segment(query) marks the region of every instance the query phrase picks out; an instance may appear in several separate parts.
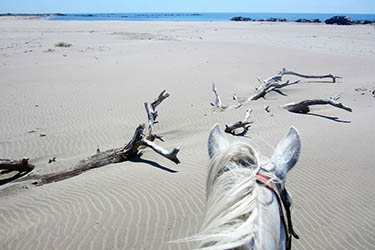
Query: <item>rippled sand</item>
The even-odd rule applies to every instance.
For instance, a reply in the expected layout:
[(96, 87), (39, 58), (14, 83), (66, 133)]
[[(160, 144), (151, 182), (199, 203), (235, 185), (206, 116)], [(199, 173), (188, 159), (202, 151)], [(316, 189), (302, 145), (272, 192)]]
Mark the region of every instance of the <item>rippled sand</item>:
[[(161, 145), (169, 150), (179, 144), (181, 164), (177, 165), (146, 149), (142, 156), (132, 161), (102, 167), (63, 181), (36, 187), (30, 178), (0, 186), (0, 249), (191, 249), (193, 244), (168, 242), (189, 236), (198, 231), (204, 214), (206, 169), (208, 162), (206, 143), (209, 129), (218, 121), (222, 126), (243, 119), (247, 108), (253, 108), (252, 118), (254, 122), (245, 137), (229, 137), (252, 142), (264, 156), (269, 157), (277, 143), (292, 124), (300, 131), (303, 146), (300, 160), (288, 177), (287, 185), (294, 199), (294, 226), (301, 239), (293, 242), (295, 249), (375, 249), (375, 181), (375, 173), (373, 159), (375, 140), (374, 96), (369, 92), (375, 88), (375, 29), (372, 25), (343, 27), (318, 24), (275, 23), (187, 22), (103, 22), (49, 21), (8, 17), (1, 17), (0, 23), (0, 158), (18, 159), (26, 156), (37, 167), (31, 174), (41, 175), (71, 169), (81, 160), (95, 153), (98, 145), (103, 150), (122, 146), (130, 140), (136, 126), (147, 119), (143, 103), (154, 99), (165, 88), (171, 96), (158, 107), (159, 115), (155, 129), (166, 141)], [(210, 85), (215, 80), (224, 104), (233, 104), (232, 95), (248, 97), (257, 85), (256, 75), (266, 79), (284, 67), (306, 74), (324, 74), (331, 73), (344, 77), (335, 84), (324, 81), (303, 80), (302, 84), (282, 89), (283, 94), (271, 93), (263, 100), (246, 103), (243, 108), (216, 113), (209, 104), (215, 100)], [(305, 99), (330, 97), (340, 93), (342, 102), (353, 109), (353, 113), (327, 106), (312, 107), (311, 115), (292, 114), (279, 107), (284, 104)], [(59, 41), (73, 44), (68, 48), (54, 47)], [(52, 157), (56, 157), (56, 163), (47, 163)], [(263, 109), (266, 105), (270, 106), (270, 114)], [(338, 116), (338, 122), (330, 119)]]

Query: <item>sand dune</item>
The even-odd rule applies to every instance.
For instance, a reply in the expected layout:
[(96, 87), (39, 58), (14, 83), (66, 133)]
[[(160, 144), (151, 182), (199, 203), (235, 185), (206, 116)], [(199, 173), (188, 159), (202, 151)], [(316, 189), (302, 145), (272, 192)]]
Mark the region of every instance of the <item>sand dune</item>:
[[(369, 91), (375, 88), (374, 53), (375, 29), (370, 25), (344, 27), (315, 24), (271, 23), (189, 22), (93, 22), (27, 20), (5, 17), (0, 20), (0, 157), (17, 159), (26, 156), (38, 167), (31, 173), (40, 175), (71, 169), (79, 161), (95, 153), (98, 145), (103, 150), (123, 145), (129, 141), (137, 125), (147, 120), (143, 102), (153, 100), (164, 88), (172, 95), (158, 107), (159, 115), (155, 130), (166, 139), (162, 146), (169, 150), (179, 145), (181, 164), (177, 165), (147, 149), (135, 160), (91, 170), (80, 175), (60, 182), (35, 187), (30, 179), (10, 183), (0, 186), (0, 249), (192, 249), (192, 243), (169, 243), (198, 232), (204, 214), (206, 170), (208, 159), (206, 145), (209, 129), (218, 121), (222, 126), (243, 119), (247, 108), (253, 108), (252, 118), (254, 122), (245, 137), (230, 136), (231, 140), (251, 141), (265, 157), (269, 157), (277, 143), (292, 124), (300, 131), (303, 146), (300, 160), (288, 177), (287, 185), (294, 199), (294, 226), (301, 239), (293, 243), (295, 249), (375, 249), (375, 192), (375, 173), (371, 156), (375, 153), (374, 114), (375, 99)], [(282, 95), (271, 93), (264, 99), (244, 104), (242, 108), (214, 113), (209, 103), (215, 100), (210, 86), (214, 80), (219, 90), (224, 104), (233, 104), (232, 96), (235, 92), (240, 97), (248, 97), (257, 85), (256, 76), (267, 78), (284, 67), (308, 74), (321, 74), (332, 73), (344, 77), (335, 84), (325, 81), (303, 80), (301, 84), (285, 88)], [(327, 106), (315, 106), (310, 115), (292, 114), (279, 107), (287, 103), (314, 98), (327, 98), (340, 93), (342, 102), (353, 109), (353, 113)], [(73, 44), (68, 48), (59, 48), (54, 45), (61, 41)], [(49, 165), (48, 160), (55, 156), (57, 161)], [(270, 106), (270, 114), (263, 109), (266, 105)], [(337, 122), (328, 117), (339, 117)]]

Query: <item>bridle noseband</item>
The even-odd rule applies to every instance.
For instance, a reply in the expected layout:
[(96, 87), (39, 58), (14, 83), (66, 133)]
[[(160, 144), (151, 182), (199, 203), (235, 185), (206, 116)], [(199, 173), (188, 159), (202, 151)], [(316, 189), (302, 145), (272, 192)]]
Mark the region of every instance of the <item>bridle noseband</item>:
[(271, 177), (258, 172), (256, 175), (257, 182), (264, 185), (276, 195), (279, 204), (279, 208), (280, 216), (284, 226), (286, 234), (286, 250), (291, 250), (292, 236), (297, 239), (300, 239), (293, 229), (291, 214), (291, 204), (288, 198), (287, 190), (278, 183), (273, 182)]

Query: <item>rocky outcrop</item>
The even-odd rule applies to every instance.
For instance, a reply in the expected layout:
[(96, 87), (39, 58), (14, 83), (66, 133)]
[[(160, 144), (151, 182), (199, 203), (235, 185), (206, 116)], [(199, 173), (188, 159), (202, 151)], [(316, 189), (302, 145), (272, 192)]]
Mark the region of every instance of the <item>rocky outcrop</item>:
[(285, 22), (288, 20), (285, 18), (274, 18), (272, 17), (265, 20), (268, 22)]
[(325, 21), (326, 24), (330, 24), (345, 25), (351, 25), (353, 23), (350, 19), (349, 17), (345, 16), (335, 16), (326, 20)]
[(239, 16), (231, 18), (231, 21), (256, 21), (251, 18)]
[(321, 20), (319, 19), (306, 19), (302, 18), (297, 20), (294, 22), (303, 23), (321, 23)]

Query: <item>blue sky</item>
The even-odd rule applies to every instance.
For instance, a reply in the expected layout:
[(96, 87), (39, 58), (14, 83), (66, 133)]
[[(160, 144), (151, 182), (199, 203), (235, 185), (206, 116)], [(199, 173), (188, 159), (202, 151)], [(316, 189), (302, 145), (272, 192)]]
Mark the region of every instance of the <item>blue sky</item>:
[(217, 0), (213, 1), (207, 0), (57, 0), (0, 0), (0, 13), (57, 13), (88, 13), (143, 12), (281, 12), (314, 13), (370, 13), (375, 14), (375, 0)]

